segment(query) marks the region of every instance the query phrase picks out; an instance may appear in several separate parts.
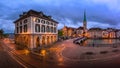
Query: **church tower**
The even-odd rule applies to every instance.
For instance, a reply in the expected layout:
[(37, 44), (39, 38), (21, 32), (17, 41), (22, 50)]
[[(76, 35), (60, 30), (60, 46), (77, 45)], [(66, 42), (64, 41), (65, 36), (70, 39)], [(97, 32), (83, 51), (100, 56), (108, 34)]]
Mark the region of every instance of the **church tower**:
[(86, 11), (84, 11), (84, 15), (83, 24), (83, 30), (85, 34), (87, 31), (87, 22), (86, 15)]

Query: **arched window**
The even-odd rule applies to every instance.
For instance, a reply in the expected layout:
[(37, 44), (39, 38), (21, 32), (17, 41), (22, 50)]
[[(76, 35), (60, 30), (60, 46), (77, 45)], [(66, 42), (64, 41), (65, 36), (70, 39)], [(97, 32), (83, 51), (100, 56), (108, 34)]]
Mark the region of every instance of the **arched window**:
[(40, 19), (36, 18), (35, 22), (40, 23)]
[(45, 20), (41, 20), (41, 23), (45, 24)]
[(27, 23), (27, 19), (25, 19), (24, 22), (24, 24)]

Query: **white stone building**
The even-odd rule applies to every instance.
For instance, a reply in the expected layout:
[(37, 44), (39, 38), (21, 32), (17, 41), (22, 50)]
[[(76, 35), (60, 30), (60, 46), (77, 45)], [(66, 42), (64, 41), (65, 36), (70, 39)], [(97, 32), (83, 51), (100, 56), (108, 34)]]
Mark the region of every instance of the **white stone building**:
[(32, 10), (31, 10), (27, 12), (23, 12), (22, 16), (21, 14), (19, 18), (20, 19), (18, 19), (14, 22), (15, 26), (15, 43), (19, 45), (19, 46), (23, 46), (23, 45), (27, 48), (31, 49), (36, 48), (42, 46), (47, 46), (51, 44), (52, 44), (57, 41), (58, 37), (58, 29), (57, 31), (58, 22), (54, 21), (51, 17), (52, 16), (48, 16), (42, 13), (43, 12), (39, 12)]

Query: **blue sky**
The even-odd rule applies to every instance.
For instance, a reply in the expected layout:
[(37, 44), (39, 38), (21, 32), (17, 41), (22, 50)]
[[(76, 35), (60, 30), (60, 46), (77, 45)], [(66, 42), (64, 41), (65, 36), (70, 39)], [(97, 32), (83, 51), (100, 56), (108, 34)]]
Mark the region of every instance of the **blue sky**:
[(7, 32), (12, 32), (14, 31), (14, 27), (13, 20), (14, 22), (17, 18), (18, 20), (19, 14), (20, 14), (25, 11), (27, 11), (31, 9), (39, 11), (43, 11), (45, 14), (53, 16), (52, 17), (52, 18), (59, 22), (58, 29), (62, 28), (64, 25), (64, 24), (71, 27), (77, 27), (82, 26), (83, 17), (83, 13), (85, 9), (86, 10), (88, 26), (88, 28), (95, 27), (107, 28), (108, 27), (119, 28), (120, 26), (120, 0), (1, 0), (0, 3), (0, 28), (4, 29), (6, 33)]

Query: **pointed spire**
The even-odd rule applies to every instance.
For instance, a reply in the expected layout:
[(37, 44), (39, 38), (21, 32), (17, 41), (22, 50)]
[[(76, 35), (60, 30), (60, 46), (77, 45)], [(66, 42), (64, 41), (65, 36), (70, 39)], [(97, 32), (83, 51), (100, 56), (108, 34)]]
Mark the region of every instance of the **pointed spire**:
[(86, 19), (86, 10), (84, 10), (84, 18), (83, 22), (84, 22), (88, 21)]

